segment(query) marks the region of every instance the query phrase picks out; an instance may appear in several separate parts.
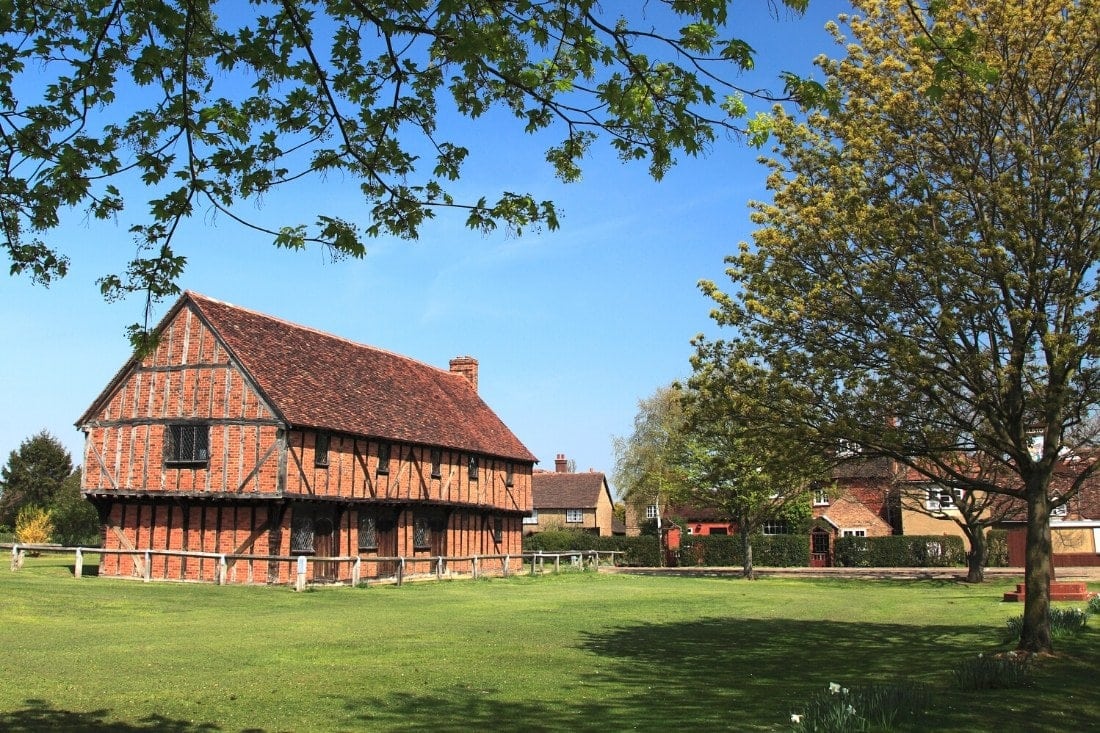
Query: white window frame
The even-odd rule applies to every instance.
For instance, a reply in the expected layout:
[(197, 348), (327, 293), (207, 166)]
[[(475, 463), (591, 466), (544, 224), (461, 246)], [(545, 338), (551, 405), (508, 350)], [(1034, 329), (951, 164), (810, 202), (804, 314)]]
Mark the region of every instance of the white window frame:
[(523, 517), (522, 522), (525, 525), (539, 524), (538, 509), (532, 509), (531, 516), (527, 517), (528, 516)]
[(867, 532), (866, 528), (849, 528), (847, 529), (841, 529), (841, 537), (867, 537)]
[(657, 505), (653, 504), (647, 506), (645, 512), (645, 518), (648, 520), (657, 519)]
[(958, 509), (958, 504), (962, 497), (962, 489), (953, 489), (937, 485), (931, 485), (926, 490), (926, 498), (924, 502), (925, 509), (932, 511), (941, 511)]
[[(1056, 507), (1052, 507), (1050, 511), (1050, 516), (1053, 518), (1063, 518), (1068, 516), (1068, 502)], [(1060, 497), (1056, 495), (1051, 497), (1051, 501), (1056, 501), (1060, 499)]]
[(813, 507), (830, 506), (830, 497), (827, 489), (815, 489), (813, 493)]
[(584, 513), (583, 509), (566, 509), (566, 523), (582, 523), (584, 520)]
[[(778, 536), (790, 534), (790, 526), (787, 520), (766, 520), (761, 525), (761, 534), (769, 536)], [(774, 531), (782, 526), (783, 531)]]

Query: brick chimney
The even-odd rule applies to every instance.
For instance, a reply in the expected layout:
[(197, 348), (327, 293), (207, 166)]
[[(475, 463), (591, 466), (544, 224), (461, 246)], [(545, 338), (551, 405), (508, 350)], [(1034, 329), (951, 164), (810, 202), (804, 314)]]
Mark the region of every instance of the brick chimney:
[(559, 453), (556, 457), (555, 464), (555, 473), (568, 473), (568, 462), (564, 454)]
[(450, 372), (463, 376), (471, 383), (475, 391), (477, 391), (478, 385), (478, 370), (479, 362), (475, 358), (468, 356), (458, 356), (449, 361)]

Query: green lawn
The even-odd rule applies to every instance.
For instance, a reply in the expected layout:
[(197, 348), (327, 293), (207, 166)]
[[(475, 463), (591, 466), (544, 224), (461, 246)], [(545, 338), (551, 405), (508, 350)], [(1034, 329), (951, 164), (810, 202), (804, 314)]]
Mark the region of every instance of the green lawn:
[(1100, 617), (1081, 637), (1061, 643), (1058, 656), (1043, 663), (1030, 688), (962, 694), (952, 690), (950, 669), (963, 657), (996, 651), (1005, 618), (1022, 613), (1022, 605), (999, 602), (1009, 582), (972, 586), (946, 581), (744, 580), (570, 573), (557, 576), (407, 584), (403, 587), (339, 588), (297, 594), (285, 588), (158, 584), (71, 577), (71, 557), (30, 558), (22, 572), (0, 570), (0, 730), (328, 731), (333, 730), (433, 731), (781, 730), (809, 695), (834, 681), (844, 685), (910, 679), (930, 685), (936, 705), (921, 729), (1065, 731), (1100, 730)]

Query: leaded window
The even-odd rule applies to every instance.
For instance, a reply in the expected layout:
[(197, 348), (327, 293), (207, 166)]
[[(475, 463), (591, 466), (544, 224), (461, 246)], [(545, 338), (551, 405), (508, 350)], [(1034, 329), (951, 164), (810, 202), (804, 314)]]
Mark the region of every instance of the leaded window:
[(378, 523), (377, 518), (374, 514), (362, 513), (359, 516), (359, 524), (358, 545), (360, 550), (376, 551), (378, 548)]
[(166, 464), (206, 464), (209, 459), (209, 426), (205, 424), (195, 424), (171, 424), (167, 426), (165, 454)]
[(378, 444), (378, 459), (377, 474), (384, 475), (389, 474), (389, 465), (391, 457), (391, 444), (384, 442)]
[(658, 514), (658, 508), (656, 504), (652, 505), (648, 505), (646, 508), (646, 519), (651, 520), (657, 518)]
[(425, 516), (415, 516), (413, 526), (413, 542), (415, 550), (430, 550), (432, 545), (432, 529), (429, 517)]
[(330, 438), (328, 434), (324, 433), (317, 433), (315, 441), (315, 465), (319, 467), (327, 467), (329, 464), (329, 450)]
[(442, 450), (438, 448), (432, 448), (430, 452), (431, 472), (431, 478), (441, 478)]
[(470, 480), (478, 480), (479, 476), (479, 459), (475, 454), (468, 457), (468, 471)]
[(507, 462), (505, 469), (505, 486), (510, 487), (514, 485), (514, 466), (512, 462)]
[(313, 553), (314, 549), (314, 527), (313, 518), (308, 516), (296, 517), (292, 520), (291, 538), (291, 554)]
[(503, 538), (503, 517), (494, 517), (493, 536), (493, 541), (498, 544), (502, 542)]

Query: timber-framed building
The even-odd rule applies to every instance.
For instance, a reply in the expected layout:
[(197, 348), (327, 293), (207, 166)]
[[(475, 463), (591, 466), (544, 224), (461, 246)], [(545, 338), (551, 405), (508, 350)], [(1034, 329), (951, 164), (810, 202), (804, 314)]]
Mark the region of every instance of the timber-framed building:
[[(158, 345), (150, 355), (128, 361), (76, 424), (86, 435), (82, 490), (100, 513), (105, 549), (198, 551), (230, 554), (395, 557), (520, 554), (522, 518), (531, 510), (531, 474), (536, 459), (477, 394), (478, 362), (469, 356), (452, 359), (449, 371), (187, 291), (157, 326)], [(146, 574), (155, 579), (183, 580), (207, 578), (210, 560), (153, 554), (150, 567), (106, 553), (100, 564), (100, 575)], [(230, 582), (289, 582), (290, 566), (272, 561), (264, 573), (228, 571)], [(336, 563), (312, 563), (313, 580), (338, 580)], [(369, 563), (363, 576), (385, 571)]]

